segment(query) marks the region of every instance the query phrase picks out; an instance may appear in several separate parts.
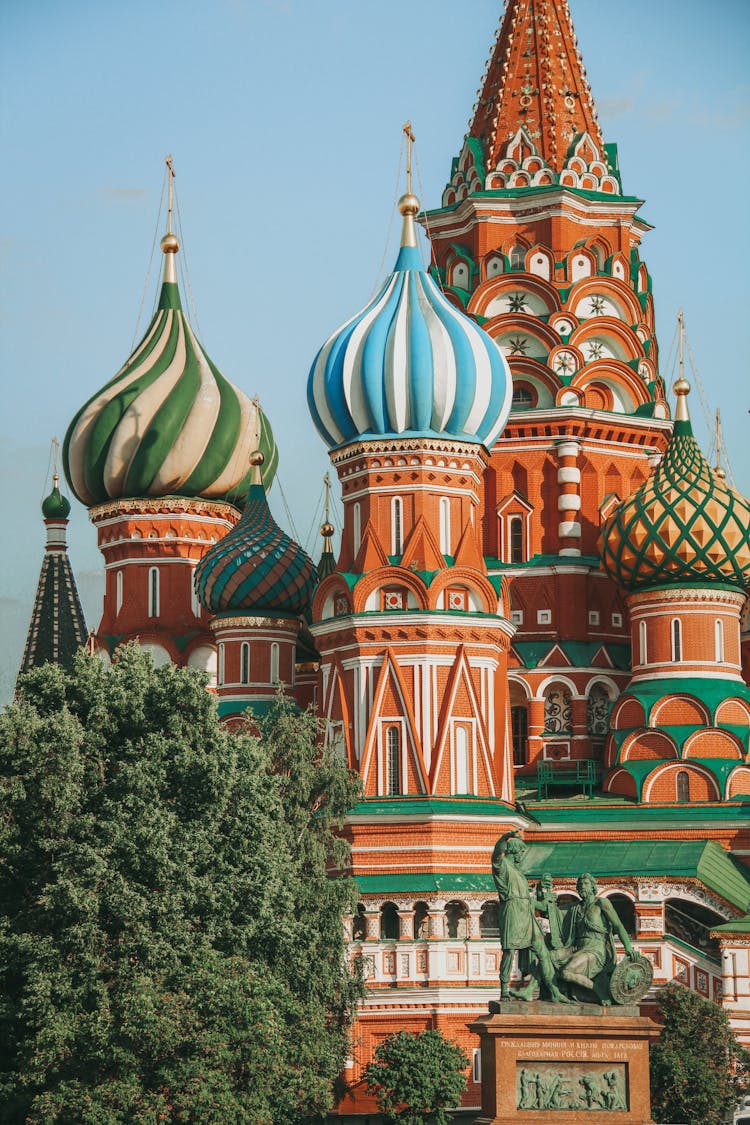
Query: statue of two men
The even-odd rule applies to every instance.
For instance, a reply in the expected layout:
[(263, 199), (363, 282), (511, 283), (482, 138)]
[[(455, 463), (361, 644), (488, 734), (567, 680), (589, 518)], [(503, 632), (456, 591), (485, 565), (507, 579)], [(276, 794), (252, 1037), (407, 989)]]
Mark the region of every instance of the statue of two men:
[[(581, 900), (564, 914), (559, 908), (551, 886), (551, 877), (545, 875), (537, 890), (536, 900), (531, 900), (527, 880), (520, 867), (526, 848), (519, 836), (509, 831), (497, 841), (492, 858), (492, 870), (500, 905), (500, 935), (503, 948), (500, 969), (501, 999), (532, 999), (538, 982), (543, 997), (558, 1002), (569, 1002), (567, 991), (584, 990), (584, 995), (592, 993), (601, 1005), (612, 1003), (608, 985), (617, 961), (613, 935), (620, 938), (630, 962), (639, 958), (621, 921), (609, 900), (599, 896), (596, 881), (591, 874), (580, 875), (576, 885)], [(510, 978), (515, 951), (519, 953), (519, 969), (523, 975), (531, 973), (530, 982), (518, 989), (510, 989)], [(546, 915), (549, 922), (549, 935), (544, 935), (536, 913)]]

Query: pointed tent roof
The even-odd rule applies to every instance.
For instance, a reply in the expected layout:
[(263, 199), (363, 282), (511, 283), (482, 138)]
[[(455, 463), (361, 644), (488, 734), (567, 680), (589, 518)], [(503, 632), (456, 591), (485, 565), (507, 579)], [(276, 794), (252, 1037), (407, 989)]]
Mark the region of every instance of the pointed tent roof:
[(55, 472), (52, 492), (41, 504), (47, 530), (47, 543), (39, 579), (20, 671), (24, 673), (37, 666), (50, 662), (70, 666), (77, 649), (86, 644), (87, 634), (85, 620), (67, 550), (66, 533), (70, 503), (60, 492), (58, 477)]
[(566, 0), (509, 0), (488, 62), (468, 135), (482, 142), (486, 167), (494, 167), (504, 153), (505, 145), (523, 127), (541, 155), (555, 172), (561, 172), (572, 142), (586, 132), (602, 153), (604, 144)]

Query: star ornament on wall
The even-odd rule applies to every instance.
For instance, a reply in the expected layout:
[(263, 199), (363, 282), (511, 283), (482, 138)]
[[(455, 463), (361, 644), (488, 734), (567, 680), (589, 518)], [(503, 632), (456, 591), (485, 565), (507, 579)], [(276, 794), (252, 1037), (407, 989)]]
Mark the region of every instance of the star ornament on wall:
[(601, 343), (597, 341), (593, 341), (588, 344), (588, 358), (591, 360), (602, 358), (603, 351), (603, 347)]
[(511, 355), (526, 355), (529, 344), (527, 338), (519, 336), (513, 338), (509, 338), (510, 352)]
[(600, 296), (595, 296), (590, 299), (590, 306), (591, 314), (595, 316), (604, 315), (605, 311), (605, 298)]
[(526, 295), (522, 292), (508, 294), (508, 308), (510, 312), (522, 312), (525, 310), (527, 303)]

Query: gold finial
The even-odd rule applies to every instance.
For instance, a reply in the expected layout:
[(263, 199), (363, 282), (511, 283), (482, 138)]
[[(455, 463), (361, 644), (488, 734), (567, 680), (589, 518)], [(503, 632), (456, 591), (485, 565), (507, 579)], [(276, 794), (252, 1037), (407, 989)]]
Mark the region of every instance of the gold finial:
[[(334, 534), (335, 530), (329, 518), (330, 482), (330, 477), (327, 471), (324, 477), (325, 500), (324, 521), (320, 530), (322, 536), (326, 539), (330, 539)], [(329, 548), (329, 544), (326, 544), (325, 550)]]
[(260, 450), (256, 450), (251, 454), (249, 459), (251, 466), (255, 466), (259, 467), (262, 466), (265, 460), (264, 454)]
[(51, 439), (53, 471), (53, 487), (57, 488), (59, 484), (59, 451), (60, 445), (59, 440), (55, 437)]
[(726, 473), (721, 463), (721, 452), (723, 444), (721, 421), (720, 411), (717, 407), (715, 415), (715, 430), (716, 452), (716, 464), (714, 468), (714, 473), (720, 480), (726, 480)]
[(173, 158), (170, 154), (166, 159), (168, 182), (167, 232), (161, 241), (160, 245), (163, 252), (166, 256), (163, 282), (176, 283), (175, 255), (179, 249), (179, 241), (172, 229), (173, 201), (173, 183), (175, 175), (173, 165)]
[(415, 137), (410, 120), (403, 127), (403, 131), (406, 137), (407, 152), (406, 157), (406, 193), (399, 198), (398, 205), (399, 211), (404, 220), (402, 230), (401, 247), (417, 247), (414, 219), (420, 209), (420, 200), (413, 194), (412, 185), (412, 145), (415, 141)]
[(679, 377), (673, 388), (677, 399), (674, 420), (684, 422), (690, 420), (687, 402), (687, 396), (690, 391), (690, 384), (684, 379), (684, 325), (683, 312), (680, 308), (678, 312), (679, 338)]
[(261, 472), (261, 467), (265, 460), (264, 454), (259, 449), (251, 453), (249, 459), (251, 467), (251, 475), (250, 486), (262, 485), (263, 483)]

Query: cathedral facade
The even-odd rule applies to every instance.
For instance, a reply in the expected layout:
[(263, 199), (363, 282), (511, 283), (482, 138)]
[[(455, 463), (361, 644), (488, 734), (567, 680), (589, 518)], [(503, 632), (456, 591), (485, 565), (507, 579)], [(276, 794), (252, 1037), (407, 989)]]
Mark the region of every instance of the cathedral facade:
[[(332, 747), (362, 778), (363, 798), (346, 823), (360, 902), (347, 927), (350, 955), (366, 982), (366, 998), (355, 1023), (342, 1115), (356, 1116), (374, 1108), (359, 1077), (379, 1041), (393, 1030), (439, 1028), (467, 1049), (474, 1061), (465, 1105), (479, 1104), (477, 1045), (467, 1027), (495, 995), (501, 951), (489, 856), (501, 833), (517, 829), (528, 843), (527, 875), (533, 882), (549, 872), (564, 900), (574, 898), (576, 874), (591, 871), (661, 984), (674, 979), (725, 1006), (742, 1040), (750, 1042), (749, 948), (750, 694), (742, 673), (741, 623), (750, 571), (750, 506), (705, 459), (691, 431), (687, 380), (676, 382), (672, 406), (660, 369), (650, 274), (640, 249), (649, 227), (639, 215), (641, 200), (625, 193), (615, 147), (602, 136), (565, 0), (509, 0), (491, 52), (468, 134), (461, 143), (438, 208), (423, 210), (408, 181), (401, 200), (402, 240), (392, 271), (375, 297), (325, 341), (311, 366), (307, 390), (308, 407), (339, 479), (345, 521), (337, 558), (327, 522), (319, 568), (273, 520), (265, 498), (278, 464), (273, 433), (259, 405), (225, 379), (199, 344), (181, 305), (174, 264), (179, 245), (170, 225), (162, 242), (164, 275), (158, 308), (143, 339), (117, 374), (74, 416), (63, 447), (64, 476), (96, 526), (107, 575), (103, 617), (89, 644), (107, 661), (124, 641), (137, 639), (155, 659), (203, 669), (213, 678), (220, 714), (230, 722), (267, 706), (279, 684), (303, 706), (316, 706)], [(65, 553), (66, 500), (53, 492), (45, 511), (57, 566)], [(40, 584), (34, 637), (54, 614)], [(433, 260), (423, 263), (414, 224), (429, 234)], [(70, 635), (69, 651), (85, 637), (79, 606)]]

